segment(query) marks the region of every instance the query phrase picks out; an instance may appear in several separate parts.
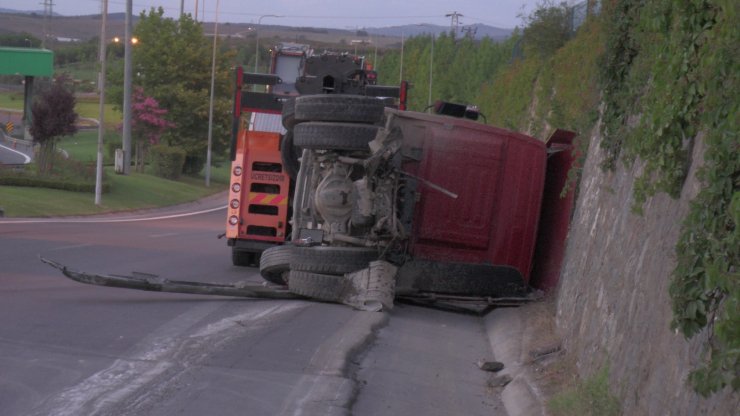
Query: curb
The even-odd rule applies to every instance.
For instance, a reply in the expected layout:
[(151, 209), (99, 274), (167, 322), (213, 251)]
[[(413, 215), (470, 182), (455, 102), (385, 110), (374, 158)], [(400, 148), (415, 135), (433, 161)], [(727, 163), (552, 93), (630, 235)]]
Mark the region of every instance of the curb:
[(522, 312), (521, 308), (497, 308), (484, 317), (484, 326), (490, 343), (494, 358), (498, 361), (502, 362), (505, 366), (501, 373), (510, 376), (512, 381), (505, 386), (501, 394), (502, 401), (509, 416), (542, 416), (546, 414), (542, 400), (535, 385), (530, 378), (528, 369), (524, 365), (521, 358), (524, 354), (522, 350), (524, 333)]
[(356, 396), (358, 387), (350, 372), (351, 359), (366, 348), (373, 340), (377, 331), (388, 323), (389, 315), (385, 312), (358, 312), (341, 328), (332, 336), (327, 338), (312, 358), (298, 384), (283, 401), (284, 405), (277, 414), (282, 416), (307, 415), (338, 416), (351, 416), (350, 408)]

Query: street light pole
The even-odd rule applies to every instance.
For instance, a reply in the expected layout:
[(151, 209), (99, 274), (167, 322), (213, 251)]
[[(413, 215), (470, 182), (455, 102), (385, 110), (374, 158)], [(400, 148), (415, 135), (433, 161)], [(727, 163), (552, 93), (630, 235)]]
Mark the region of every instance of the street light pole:
[(404, 33), (402, 30), (401, 41), (400, 62), (400, 66), (399, 83), (403, 81), (403, 70), (404, 50)]
[[(255, 61), (255, 65), (254, 72), (256, 73), (258, 72), (259, 62), (259, 29), (257, 29), (256, 32), (256, 44), (255, 55), (256, 53)], [(269, 15), (263, 15), (258, 18), (258, 28), (261, 24), (261, 20), (264, 18), (269, 17), (279, 18), (285, 16), (279, 15), (267, 14)]]
[(428, 106), (427, 111), (431, 112), (432, 97), (433, 73), (434, 48), (435, 37), (434, 30), (430, 24), (426, 24), (422, 23), (423, 24), (416, 24), (419, 26), (429, 26), (431, 29), (431, 48), (429, 64), (429, 74), (428, 97)]
[(209, 115), (208, 127), (207, 150), (207, 155), (205, 173), (205, 186), (210, 187), (211, 162), (212, 156), (212, 139), (213, 123), (214, 101), (215, 80), (216, 64), (216, 53), (218, 33), (218, 28), (219, 0), (216, 0), (216, 11), (214, 27), (213, 42), (212, 67), (211, 76), (210, 94)]
[(99, 84), (99, 120), (97, 149), (96, 172), (95, 195), (95, 205), (101, 205), (102, 183), (103, 159), (104, 114), (106, 64), (106, 27), (108, 7), (108, 0), (101, 0), (102, 4), (100, 46), (100, 61)]
[(428, 110), (431, 114), (432, 91), (433, 62), (434, 60), (434, 45), (435, 35), (432, 31), (431, 51), (430, 56), (429, 71), (428, 104), (429, 109)]
[(126, 5), (125, 23), (124, 66), (123, 115), (122, 143), (123, 151), (123, 174), (128, 175), (130, 172), (131, 150), (131, 123), (132, 111), (131, 107), (132, 85), (132, 8), (132, 0), (127, 0)]

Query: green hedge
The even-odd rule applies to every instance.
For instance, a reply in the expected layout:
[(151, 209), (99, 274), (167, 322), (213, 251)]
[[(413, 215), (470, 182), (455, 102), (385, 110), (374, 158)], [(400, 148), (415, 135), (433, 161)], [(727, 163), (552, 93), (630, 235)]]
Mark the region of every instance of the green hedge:
[(150, 153), (150, 157), (153, 173), (157, 176), (174, 180), (179, 178), (186, 160), (186, 152), (179, 148), (172, 147), (162, 144), (151, 146)]
[[(0, 176), (0, 185), (5, 186), (35, 187), (40, 188), (46, 188), (77, 192), (95, 192), (95, 183), (67, 181), (55, 179), (30, 176)], [(106, 193), (110, 191), (110, 184), (103, 183), (101, 192)]]

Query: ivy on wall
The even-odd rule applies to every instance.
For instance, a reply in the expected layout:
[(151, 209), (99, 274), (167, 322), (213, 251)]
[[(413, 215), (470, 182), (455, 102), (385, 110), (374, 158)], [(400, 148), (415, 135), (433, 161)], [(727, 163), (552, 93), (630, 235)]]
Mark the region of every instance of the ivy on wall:
[(644, 163), (644, 171), (635, 184), (635, 208), (640, 211), (646, 198), (658, 192), (666, 192), (675, 197), (679, 195), (689, 166), (692, 147), (698, 132), (703, 132), (706, 146), (705, 163), (698, 174), (703, 186), (683, 224), (681, 237), (676, 249), (678, 261), (670, 288), (674, 317), (671, 326), (690, 338), (705, 330), (709, 334), (705, 363), (691, 373), (690, 381), (699, 394), (708, 395), (727, 386), (740, 390), (740, 210), (740, 141), (738, 124), (740, 33), (737, 29), (739, 3), (732, 0), (617, 0), (606, 5), (604, 22), (607, 36), (607, 49), (604, 55), (601, 75), (604, 105), (603, 146), (607, 156), (603, 167), (611, 170), (620, 159), (628, 163), (639, 157)]

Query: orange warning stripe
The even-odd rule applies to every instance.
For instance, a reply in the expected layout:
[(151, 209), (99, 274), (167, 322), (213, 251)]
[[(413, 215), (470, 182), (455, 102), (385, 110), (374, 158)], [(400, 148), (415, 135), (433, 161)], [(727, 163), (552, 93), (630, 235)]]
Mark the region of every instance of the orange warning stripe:
[(266, 205), (274, 205), (278, 206), (283, 205), (287, 205), (287, 199), (289, 198), (276, 194), (259, 193), (249, 192), (249, 203), (252, 203)]

